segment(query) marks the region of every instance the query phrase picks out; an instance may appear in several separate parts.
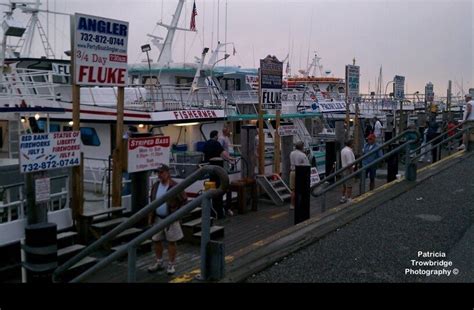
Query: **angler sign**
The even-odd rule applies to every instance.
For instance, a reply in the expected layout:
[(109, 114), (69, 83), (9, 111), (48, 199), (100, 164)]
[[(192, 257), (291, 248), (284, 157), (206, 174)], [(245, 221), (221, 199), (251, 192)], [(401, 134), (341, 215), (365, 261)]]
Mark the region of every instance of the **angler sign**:
[(170, 149), (171, 141), (169, 136), (152, 136), (154, 137), (132, 138), (128, 138), (128, 164), (127, 169), (129, 173), (143, 171), (152, 170), (158, 168), (160, 164), (169, 164), (170, 156)]
[(279, 61), (275, 56), (268, 56), (264, 59), (260, 60), (260, 76), (259, 78), (261, 90), (261, 95), (262, 105), (263, 109), (270, 109), (281, 110), (282, 81), (283, 63)]
[(71, 56), (74, 62), (75, 85), (116, 86), (125, 86), (127, 78), (127, 50), (129, 27), (128, 22), (76, 13), (73, 18), (73, 45), (74, 55)]

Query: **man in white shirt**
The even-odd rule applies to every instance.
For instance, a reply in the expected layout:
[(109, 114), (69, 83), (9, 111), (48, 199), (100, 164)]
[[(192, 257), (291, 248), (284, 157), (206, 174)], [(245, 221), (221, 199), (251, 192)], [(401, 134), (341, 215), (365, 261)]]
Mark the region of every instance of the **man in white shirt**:
[(374, 134), (376, 138), (376, 142), (379, 144), (382, 144), (383, 142), (383, 127), (380, 121), (377, 117), (374, 117)]
[[(472, 100), (472, 95), (468, 93), (465, 97), (466, 104), (463, 117), (463, 122), (470, 121), (474, 121), (474, 113), (473, 109), (474, 105), (474, 100)], [(465, 149), (465, 145), (467, 145), (467, 139), (468, 135), (465, 133), (463, 136), (463, 144), (457, 150), (461, 150)]]
[[(341, 164), (343, 168), (346, 167), (351, 166), (351, 167), (343, 171), (341, 177), (346, 177), (354, 172), (353, 162), (355, 161), (355, 156), (352, 149), (353, 144), (353, 140), (351, 139), (345, 142), (345, 147), (341, 151)], [(339, 203), (351, 202), (352, 188), (353, 178), (343, 183), (342, 192), (342, 196)]]
[(231, 142), (230, 139), (230, 129), (226, 126), (224, 126), (222, 130), (222, 135), (218, 138), (218, 142), (222, 145), (223, 149), (228, 153), (230, 153), (229, 150)]
[(291, 204), (290, 209), (294, 209), (295, 201), (295, 166), (299, 166), (304, 165), (310, 166), (309, 160), (305, 153), (304, 152), (304, 144), (301, 140), (295, 144), (295, 150), (290, 153), (290, 178), (291, 200)]

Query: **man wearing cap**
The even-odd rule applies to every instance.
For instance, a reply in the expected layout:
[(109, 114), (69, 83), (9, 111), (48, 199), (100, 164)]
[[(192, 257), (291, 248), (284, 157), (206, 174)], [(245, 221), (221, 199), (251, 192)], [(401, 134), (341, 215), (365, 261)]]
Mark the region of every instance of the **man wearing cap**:
[[(367, 139), (368, 139), (368, 141), (364, 146), (363, 151), (363, 155), (365, 155), (377, 148), (379, 146), (376, 142), (376, 137), (374, 134), (370, 134)], [(370, 190), (373, 190), (375, 186), (375, 182), (376, 170), (377, 168), (375, 164), (374, 166), (367, 168), (365, 172), (367, 177), (368, 174), (370, 178), (370, 184), (369, 186)], [(382, 151), (381, 149), (362, 160), (362, 162), (363, 166), (367, 166), (374, 161), (379, 158), (383, 156)]]
[(295, 166), (299, 166), (304, 165), (310, 166), (309, 160), (305, 153), (304, 152), (304, 144), (302, 141), (298, 141), (295, 145), (295, 150), (290, 153), (290, 180), (291, 200), (291, 204), (290, 209), (294, 209), (295, 201)]
[[(154, 235), (152, 238), (155, 248), (156, 262), (150, 266), (149, 265), (148, 272), (153, 272), (164, 269), (163, 258), (163, 246), (162, 241), (166, 239), (168, 243), (168, 250), (169, 260), (167, 269), (167, 273), (170, 275), (175, 273), (176, 258), (177, 252), (177, 247), (176, 242), (184, 237), (179, 221), (176, 221)], [(158, 224), (169, 215), (177, 210), (186, 203), (187, 199), (185, 192), (183, 191), (168, 200), (156, 208), (154, 212), (150, 213), (149, 220), (149, 225)], [(169, 167), (163, 164), (157, 168), (158, 177), (158, 181), (153, 184), (150, 194), (150, 202), (158, 199), (177, 184), (170, 176)]]
[[(474, 102), (472, 99), (472, 95), (468, 93), (465, 97), (466, 105), (463, 118), (463, 122), (470, 121), (474, 121), (474, 112), (473, 110)], [(463, 144), (457, 150), (461, 150), (465, 149), (465, 145), (467, 144), (467, 136), (466, 132), (463, 136)]]

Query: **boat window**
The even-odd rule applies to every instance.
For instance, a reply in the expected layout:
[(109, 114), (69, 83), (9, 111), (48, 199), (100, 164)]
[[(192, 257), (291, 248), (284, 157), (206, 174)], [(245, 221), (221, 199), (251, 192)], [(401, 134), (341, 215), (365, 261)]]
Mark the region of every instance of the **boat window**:
[(176, 83), (179, 88), (189, 88), (191, 85), (193, 81), (193, 78), (189, 77), (176, 77)]
[(88, 127), (81, 127), (80, 129), (81, 135), (81, 139), (83, 144), (89, 146), (100, 146), (100, 140), (95, 129), (96, 128)]
[[(47, 121), (43, 119), (41, 119), (37, 121), (38, 127), (39, 128), (41, 132), (46, 132)], [(59, 132), (60, 130), (60, 125), (58, 124), (50, 124), (49, 127), (49, 132)]]

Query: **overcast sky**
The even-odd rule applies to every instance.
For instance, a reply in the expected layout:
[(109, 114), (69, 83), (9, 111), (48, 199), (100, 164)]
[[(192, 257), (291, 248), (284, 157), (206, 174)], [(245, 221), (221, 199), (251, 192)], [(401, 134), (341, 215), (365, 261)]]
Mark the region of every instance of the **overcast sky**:
[[(445, 94), (449, 79), (453, 80), (453, 93), (459, 92), (462, 81), (465, 90), (474, 86), (474, 47), (474, 9), (472, 0), (325, 0), (196, 0), (198, 14), (196, 22), (198, 33), (177, 33), (174, 49), (174, 60), (192, 62), (195, 56), (199, 55), (204, 46), (215, 46), (218, 39), (225, 42), (225, 19), (227, 3), (227, 41), (235, 43), (236, 55), (229, 58), (227, 64), (248, 67), (258, 66), (258, 60), (271, 53), (282, 60), (289, 53), (292, 72), (305, 68), (316, 50), (326, 71), (331, 69), (333, 76), (344, 77), (344, 65), (352, 63), (353, 57), (361, 68), (361, 92), (366, 93), (369, 89), (374, 90), (377, 77), (382, 64), (384, 85), (397, 74), (406, 76), (406, 93), (424, 92), (424, 85), (429, 81), (433, 82), (436, 95)], [(129, 21), (130, 25), (129, 50), (129, 62), (140, 62), (144, 57), (140, 49), (140, 45), (150, 42), (147, 33), (165, 36), (164, 30), (156, 25), (157, 20), (169, 23), (179, 0), (42, 0), (43, 8), (70, 13), (77, 12)], [(69, 48), (69, 22), (63, 17), (54, 18), (49, 16), (49, 34), (58, 55)], [(193, 0), (187, 0), (181, 18), (181, 26), (188, 29)], [(151, 54), (155, 62), (159, 51), (153, 47)], [(218, 2), (220, 27), (217, 31), (217, 12)], [(45, 14), (41, 17), (46, 24)], [(233, 54), (230, 47), (228, 53)], [(55, 24), (56, 36), (53, 31)]]

